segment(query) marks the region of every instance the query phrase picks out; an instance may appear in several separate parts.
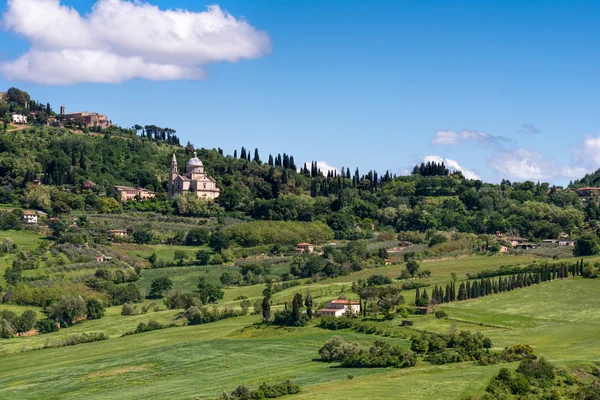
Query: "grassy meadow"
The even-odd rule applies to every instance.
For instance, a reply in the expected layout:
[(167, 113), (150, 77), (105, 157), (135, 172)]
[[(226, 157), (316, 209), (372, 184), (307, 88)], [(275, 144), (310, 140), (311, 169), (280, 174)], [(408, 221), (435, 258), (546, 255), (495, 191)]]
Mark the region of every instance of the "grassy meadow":
[[(482, 393), (488, 381), (504, 365), (478, 366), (470, 362), (435, 366), (420, 360), (416, 367), (405, 369), (347, 369), (317, 361), (318, 349), (332, 336), (338, 334), (346, 339), (369, 343), (375, 340), (389, 340), (408, 348), (409, 340), (356, 333), (350, 330), (334, 331), (321, 330), (313, 324), (303, 328), (260, 327), (258, 315), (248, 315), (203, 325), (177, 327), (123, 337), (124, 333), (134, 330), (139, 323), (154, 320), (166, 325), (184, 323), (178, 318), (183, 310), (167, 310), (162, 300), (154, 300), (160, 311), (134, 316), (121, 316), (121, 306), (107, 308), (105, 317), (99, 320), (87, 321), (51, 334), (0, 340), (0, 399), (110, 399), (117, 398), (140, 399), (168, 398), (187, 399), (209, 399), (243, 384), (251, 387), (291, 379), (303, 388), (297, 399), (458, 399), (466, 395)], [(414, 322), (413, 329), (446, 333), (452, 330), (481, 332), (492, 339), (494, 348), (501, 349), (519, 343), (530, 344), (537, 353), (564, 367), (571, 368), (600, 361), (600, 299), (596, 294), (600, 281), (578, 278), (550, 282), (477, 299), (437, 306), (448, 313), (448, 319), (437, 319), (432, 315), (408, 317)], [(421, 280), (431, 285), (445, 285), (455, 272), (459, 281), (466, 279), (467, 273), (541, 261), (526, 255), (496, 255), (492, 256), (471, 256), (423, 261), (420, 268), (432, 271), (429, 278)], [(278, 309), (296, 293), (311, 292), (316, 304), (342, 295), (356, 297), (350, 290), (352, 282), (377, 274), (397, 278), (405, 265), (399, 263), (360, 271), (351, 275), (311, 282), (303, 278), (301, 285), (280, 291), (273, 296), (274, 309)], [(203, 276), (216, 283), (223, 272), (237, 272), (236, 266), (178, 266), (158, 269), (144, 269), (136, 285), (148, 294), (152, 280), (163, 275), (172, 278), (175, 289), (190, 291), (196, 288), (198, 277)], [(262, 299), (263, 285), (224, 288), (225, 298), (216, 306), (237, 306), (241, 295), (251, 300)], [(134, 257), (147, 257), (154, 252), (167, 260), (179, 246), (155, 246), (115, 245), (115, 251), (123, 251)], [(69, 347), (40, 349), (47, 344), (56, 343), (76, 333), (104, 332), (108, 340)], [(21, 249), (33, 248), (41, 239), (35, 235), (25, 231), (0, 233), (13, 239)], [(18, 314), (33, 308), (41, 318), (44, 310), (34, 307), (0, 304), (0, 310), (9, 310)], [(403, 317), (377, 323), (397, 330)], [(413, 302), (414, 290), (401, 292), (409, 304)], [(3, 266), (10, 265), (12, 254), (0, 260)], [(198, 250), (184, 247), (191, 257)], [(285, 263), (272, 268), (290, 268)]]

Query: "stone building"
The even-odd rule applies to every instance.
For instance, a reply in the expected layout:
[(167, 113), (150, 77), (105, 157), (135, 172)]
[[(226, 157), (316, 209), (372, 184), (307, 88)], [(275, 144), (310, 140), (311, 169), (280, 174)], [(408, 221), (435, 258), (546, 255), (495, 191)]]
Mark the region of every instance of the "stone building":
[(86, 112), (88, 111), (81, 112), (65, 113), (65, 107), (61, 105), (60, 110), (61, 115), (63, 115), (65, 119), (73, 123), (78, 124), (80, 123), (84, 125), (89, 128), (97, 126), (103, 129), (105, 129), (111, 126), (110, 120), (105, 115), (94, 112)]
[(139, 187), (135, 188), (126, 186), (115, 186), (115, 188), (118, 193), (118, 200), (122, 202), (128, 201), (135, 200), (139, 199), (140, 200), (150, 199), (155, 197), (155, 193), (147, 189)]
[(186, 165), (184, 172), (180, 174), (178, 170), (177, 160), (174, 153), (170, 166), (170, 170), (168, 184), (168, 196), (171, 198), (176, 195), (181, 195), (187, 193), (195, 193), (199, 198), (206, 199), (216, 199), (220, 194), (220, 190), (216, 185), (216, 181), (205, 173), (202, 161), (198, 159), (196, 151)]

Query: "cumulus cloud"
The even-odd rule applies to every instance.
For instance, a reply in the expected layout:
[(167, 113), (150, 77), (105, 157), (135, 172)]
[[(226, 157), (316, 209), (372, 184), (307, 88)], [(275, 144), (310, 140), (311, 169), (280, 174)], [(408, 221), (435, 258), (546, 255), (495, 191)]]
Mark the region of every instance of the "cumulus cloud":
[(450, 130), (441, 130), (436, 132), (431, 140), (431, 144), (436, 145), (457, 145), (466, 141), (472, 141), (477, 143), (486, 145), (489, 144), (495, 144), (503, 142), (508, 143), (513, 142), (509, 139), (501, 136), (495, 136), (481, 131), (469, 130), (454, 131)]
[(464, 168), (455, 160), (450, 159), (441, 157), (436, 155), (428, 155), (423, 158), (423, 162), (428, 163), (426, 162), (445, 163), (446, 167), (453, 171), (460, 171), (466, 179), (479, 180), (482, 178), (474, 171), (469, 169)]
[(553, 160), (548, 160), (540, 153), (521, 148), (510, 151), (502, 151), (493, 155), (488, 162), (488, 165), (503, 177), (516, 180), (521, 180), (544, 181), (559, 178), (565, 178), (572, 179), (582, 177), (587, 171), (586, 167), (578, 166), (563, 166), (559, 165)]
[[(316, 161), (317, 165), (317, 168), (320, 169), (323, 174), (327, 175), (328, 172), (335, 172), (339, 174), (340, 172), (338, 168), (332, 166), (325, 161)], [(310, 161), (305, 163), (307, 167), (310, 171), (311, 162)], [(304, 167), (304, 163), (301, 167), (302, 168)], [(300, 167), (298, 170), (300, 171)]]
[(523, 123), (519, 131), (520, 133), (524, 133), (537, 134), (541, 133), (541, 130), (536, 127), (532, 124), (528, 123)]
[(135, 78), (155, 80), (201, 79), (206, 76), (201, 66), (217, 62), (236, 62), (240, 60), (256, 58), (269, 53), (271, 48), (270, 38), (266, 33), (258, 30), (243, 19), (237, 19), (216, 5), (209, 6), (206, 11), (194, 12), (183, 10), (162, 10), (155, 6), (141, 1), (111, 0), (97, 0), (89, 14), (82, 15), (74, 9), (61, 4), (59, 0), (8, 0), (7, 9), (3, 17), (3, 23), (6, 28), (25, 37), (31, 44), (30, 50), (15, 60), (0, 63), (0, 70), (8, 79), (26, 81), (44, 84), (70, 84), (86, 82), (118, 83)]

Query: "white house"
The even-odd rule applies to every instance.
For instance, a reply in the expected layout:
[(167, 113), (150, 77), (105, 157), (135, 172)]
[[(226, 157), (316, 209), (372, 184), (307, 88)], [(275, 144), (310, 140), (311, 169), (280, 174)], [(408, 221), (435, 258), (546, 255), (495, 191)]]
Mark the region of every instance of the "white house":
[(26, 124), (27, 122), (27, 116), (20, 114), (16, 113), (12, 113), (14, 114), (11, 114), (12, 120), (13, 123), (20, 124)]
[(360, 304), (358, 301), (340, 300), (332, 300), (326, 303), (325, 308), (317, 310), (317, 313), (322, 316), (331, 316), (338, 317), (342, 316), (348, 312), (355, 314), (360, 314)]
[(26, 211), (24, 211), (22, 215), (22, 222), (23, 222), (27, 224), (37, 224), (38, 222), (38, 216), (36, 212)]

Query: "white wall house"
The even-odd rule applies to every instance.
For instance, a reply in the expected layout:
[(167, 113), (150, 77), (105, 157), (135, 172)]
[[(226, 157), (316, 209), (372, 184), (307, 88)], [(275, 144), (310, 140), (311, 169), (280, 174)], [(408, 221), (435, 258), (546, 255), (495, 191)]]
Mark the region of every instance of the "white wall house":
[(15, 113), (11, 115), (12, 118), (12, 122), (18, 124), (26, 124), (27, 122), (27, 116), (20, 114)]
[(37, 224), (38, 222), (38, 217), (37, 213), (33, 212), (27, 212), (27, 211), (23, 213), (22, 218), (22, 222), (28, 224)]
[(325, 308), (318, 310), (317, 313), (322, 316), (331, 316), (338, 317), (342, 316), (348, 312), (355, 314), (360, 314), (360, 304), (358, 301), (340, 300), (332, 300), (326, 303)]

